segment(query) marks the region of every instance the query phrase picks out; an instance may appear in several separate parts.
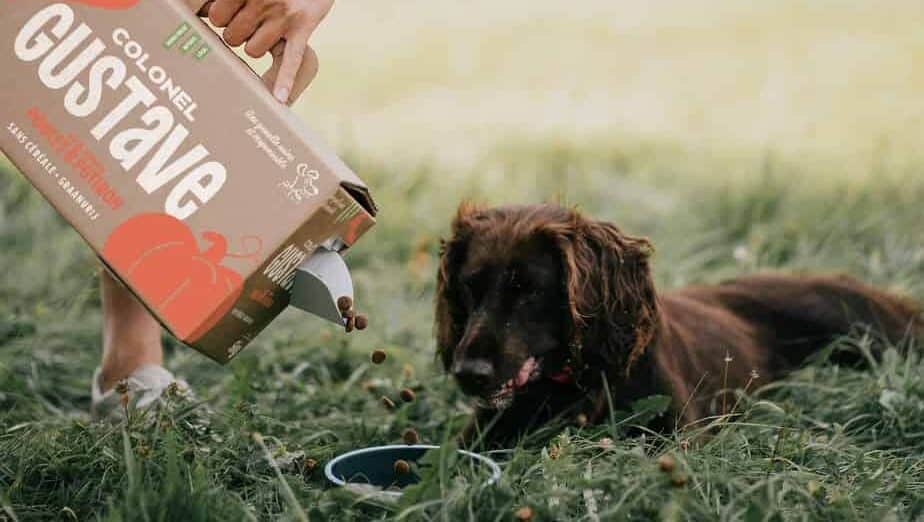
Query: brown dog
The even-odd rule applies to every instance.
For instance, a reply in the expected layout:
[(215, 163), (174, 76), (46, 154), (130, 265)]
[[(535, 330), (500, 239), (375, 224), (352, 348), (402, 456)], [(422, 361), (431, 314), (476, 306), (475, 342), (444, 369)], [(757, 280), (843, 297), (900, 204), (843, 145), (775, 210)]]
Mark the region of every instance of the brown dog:
[[(483, 210), (463, 204), (453, 224), (451, 237), (442, 244), (436, 301), (436, 328), (441, 361), (465, 393), (479, 398), (476, 426), (492, 425), (488, 438), (505, 442), (556, 417), (584, 412), (591, 422), (601, 419), (611, 403), (618, 409), (651, 394), (671, 395), (674, 411), (664, 428), (678, 418), (683, 425), (723, 411), (716, 398), (729, 389), (756, 387), (782, 375), (856, 325), (867, 328), (883, 340), (894, 344), (922, 331), (921, 313), (914, 302), (875, 289), (849, 277), (761, 275), (744, 277), (715, 286), (695, 286), (668, 293), (656, 293), (648, 267), (652, 246), (646, 239), (628, 236), (611, 224), (590, 220), (577, 212), (554, 205), (514, 206)], [(612, 392), (608, 402), (603, 384)]]

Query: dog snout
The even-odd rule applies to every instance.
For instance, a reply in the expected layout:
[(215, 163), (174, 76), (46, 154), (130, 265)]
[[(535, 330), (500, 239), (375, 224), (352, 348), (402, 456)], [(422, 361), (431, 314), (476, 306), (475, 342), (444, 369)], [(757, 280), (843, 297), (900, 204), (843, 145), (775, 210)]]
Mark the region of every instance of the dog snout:
[(492, 363), (485, 359), (467, 359), (458, 361), (453, 364), (452, 371), (453, 375), (465, 392), (476, 392), (481, 391), (490, 386), (494, 379), (494, 368)]

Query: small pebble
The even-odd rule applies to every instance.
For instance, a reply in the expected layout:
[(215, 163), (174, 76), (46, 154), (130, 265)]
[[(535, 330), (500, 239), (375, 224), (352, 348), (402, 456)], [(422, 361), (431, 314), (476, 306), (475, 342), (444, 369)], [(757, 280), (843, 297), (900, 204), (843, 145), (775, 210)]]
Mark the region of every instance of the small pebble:
[(338, 310), (342, 312), (342, 313), (352, 309), (353, 307), (353, 300), (348, 296), (342, 296), (337, 300), (337, 304)]
[(416, 399), (416, 395), (414, 391), (408, 388), (400, 390), (400, 395), (401, 399), (405, 402), (412, 402)]
[(382, 396), (381, 399), (382, 404), (388, 409), (391, 410), (395, 409), (396, 405), (395, 404), (391, 399), (386, 396)]
[(419, 443), (419, 436), (417, 432), (412, 428), (408, 428), (402, 433), (402, 438), (405, 444), (412, 445)]
[(658, 465), (661, 471), (668, 473), (673, 472), (676, 467), (676, 461), (670, 454), (665, 454), (660, 456), (657, 460)]
[(396, 474), (403, 475), (410, 473), (410, 464), (404, 460), (400, 459), (394, 462), (394, 470)]
[(368, 326), (368, 320), (367, 316), (363, 314), (360, 314), (355, 316), (355, 326), (357, 330), (365, 330)]
[(387, 359), (387, 354), (384, 350), (380, 349), (375, 349), (371, 354), (370, 358), (373, 363), (377, 365), (381, 364)]
[(525, 506), (520, 508), (516, 511), (514, 515), (516, 521), (521, 522), (528, 522), (532, 520), (534, 515), (532, 510), (529, 506)]

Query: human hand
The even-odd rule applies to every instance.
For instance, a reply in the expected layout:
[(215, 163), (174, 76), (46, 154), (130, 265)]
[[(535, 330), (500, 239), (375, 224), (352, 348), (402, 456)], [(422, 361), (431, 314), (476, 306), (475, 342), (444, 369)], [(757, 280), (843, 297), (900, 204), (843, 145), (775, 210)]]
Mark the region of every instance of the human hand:
[(309, 38), (332, 8), (334, 0), (214, 0), (208, 2), (199, 12), (200, 16), (208, 16), (211, 23), (217, 27), (224, 28), (223, 38), (229, 46), (236, 47), (246, 43), (245, 52), (256, 59), (271, 51), (274, 57), (274, 69), (278, 67), (272, 87), (274, 96), (281, 102), (288, 103), (296, 80), (296, 76), (304, 60), (313, 61), (313, 73), (317, 70), (317, 57), (308, 45)]

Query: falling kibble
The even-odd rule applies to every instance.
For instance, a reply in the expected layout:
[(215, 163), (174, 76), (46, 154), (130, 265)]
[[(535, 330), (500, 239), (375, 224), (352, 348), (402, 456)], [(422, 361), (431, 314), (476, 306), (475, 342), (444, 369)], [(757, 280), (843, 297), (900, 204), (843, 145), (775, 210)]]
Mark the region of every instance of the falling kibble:
[(410, 465), (406, 460), (398, 459), (394, 464), (394, 470), (396, 474), (401, 475), (405, 475), (410, 473)]
[(396, 405), (395, 404), (391, 399), (386, 396), (382, 396), (381, 398), (381, 402), (387, 409), (391, 410), (395, 409)]
[(387, 359), (387, 354), (384, 350), (380, 349), (375, 349), (371, 354), (370, 358), (373, 363), (377, 365), (381, 364)]
[(677, 488), (680, 488), (685, 486), (687, 482), (687, 477), (682, 473), (674, 473), (671, 477), (671, 485)]
[(346, 321), (345, 326), (345, 330), (348, 334), (349, 333), (353, 331), (355, 326), (355, 318), (353, 317), (348, 317)]
[(666, 473), (670, 473), (674, 471), (676, 467), (676, 461), (672, 455), (665, 454), (660, 456), (657, 460), (658, 465), (661, 471)]
[(311, 471), (318, 467), (318, 463), (315, 459), (311, 458), (305, 458), (302, 462), (302, 466), (305, 471)]
[(408, 403), (412, 402), (416, 399), (416, 395), (414, 391), (408, 388), (400, 390), (400, 396), (403, 401)]
[(357, 330), (365, 330), (368, 326), (368, 320), (367, 316), (363, 314), (360, 314), (355, 316), (355, 326)]
[(520, 508), (516, 511), (514, 515), (517, 522), (529, 522), (533, 520), (533, 511), (529, 506), (525, 506)]
[(579, 427), (585, 427), (588, 423), (588, 418), (586, 414), (582, 413), (581, 413), (576, 416), (575, 421), (576, 425)]
[(417, 432), (412, 428), (408, 428), (402, 433), (402, 438), (405, 444), (412, 445), (419, 443), (419, 436)]
[(341, 313), (345, 313), (353, 308), (353, 300), (348, 296), (343, 296), (337, 299), (337, 305), (338, 309)]

